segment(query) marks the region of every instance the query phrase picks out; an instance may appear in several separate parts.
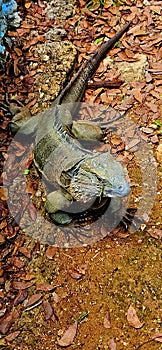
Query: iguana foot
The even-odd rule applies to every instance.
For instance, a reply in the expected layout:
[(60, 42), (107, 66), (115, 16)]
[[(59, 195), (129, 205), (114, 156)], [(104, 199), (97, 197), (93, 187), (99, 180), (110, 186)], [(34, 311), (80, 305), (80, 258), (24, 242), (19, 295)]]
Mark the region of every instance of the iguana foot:
[(58, 211), (55, 213), (50, 214), (51, 219), (57, 224), (64, 225), (68, 224), (72, 221), (72, 217), (66, 213), (62, 211)]
[(135, 208), (128, 208), (125, 214), (120, 223), (120, 225), (122, 225), (126, 230), (132, 225), (134, 229), (138, 229), (139, 228), (139, 224), (142, 224), (143, 222), (144, 221), (136, 216), (135, 215), (137, 211), (137, 209)]
[(58, 231), (55, 234), (51, 233), (46, 237), (46, 243), (52, 245), (59, 244), (60, 242), (62, 243), (61, 233), (63, 233), (64, 237), (63, 239), (64, 245), (73, 245), (74, 241), (71, 239), (74, 238), (75, 240), (75, 241), (82, 245), (86, 244), (85, 243), (85, 238), (89, 240), (92, 236), (91, 228), (89, 227), (84, 228), (70, 226), (72, 225), (70, 223), (69, 226), (61, 225), (63, 226), (58, 227)]

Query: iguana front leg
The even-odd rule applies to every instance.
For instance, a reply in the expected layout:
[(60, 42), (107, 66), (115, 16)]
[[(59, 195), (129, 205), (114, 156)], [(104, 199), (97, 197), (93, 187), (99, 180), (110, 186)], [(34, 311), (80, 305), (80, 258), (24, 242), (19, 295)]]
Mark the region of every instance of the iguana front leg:
[(69, 224), (72, 220), (72, 219), (69, 214), (61, 210), (69, 207), (72, 202), (72, 198), (68, 193), (64, 193), (60, 190), (58, 190), (56, 191), (50, 192), (47, 196), (47, 198), (45, 204), (45, 208), (50, 215), (50, 216), (56, 223), (61, 224)]

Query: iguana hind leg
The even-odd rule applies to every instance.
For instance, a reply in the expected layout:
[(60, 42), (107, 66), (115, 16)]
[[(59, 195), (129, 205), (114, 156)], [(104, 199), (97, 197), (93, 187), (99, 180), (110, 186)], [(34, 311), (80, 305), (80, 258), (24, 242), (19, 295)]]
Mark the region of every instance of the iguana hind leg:
[(114, 129), (113, 127), (113, 123), (117, 120), (123, 116), (118, 112), (118, 111), (113, 108), (109, 107), (97, 112), (98, 116), (89, 120), (83, 120), (73, 121), (72, 127), (71, 129), (72, 133), (77, 139), (94, 140), (101, 140), (103, 136), (103, 134), (106, 128), (110, 128)]
[(24, 107), (21, 112), (17, 113), (12, 119), (10, 123), (11, 130), (15, 133), (19, 131), (21, 134), (28, 135), (33, 134), (36, 130), (38, 126), (39, 116), (39, 115), (34, 116), (32, 117), (29, 110), (28, 109)]

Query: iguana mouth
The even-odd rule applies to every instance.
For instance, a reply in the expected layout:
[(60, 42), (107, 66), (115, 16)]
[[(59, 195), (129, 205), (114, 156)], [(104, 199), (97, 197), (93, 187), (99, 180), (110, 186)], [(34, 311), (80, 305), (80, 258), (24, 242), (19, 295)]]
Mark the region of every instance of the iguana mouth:
[(108, 188), (105, 187), (103, 191), (103, 195), (107, 197), (123, 197), (127, 196), (130, 192), (130, 184), (127, 182), (123, 183), (125, 184), (120, 185), (116, 188), (112, 189)]

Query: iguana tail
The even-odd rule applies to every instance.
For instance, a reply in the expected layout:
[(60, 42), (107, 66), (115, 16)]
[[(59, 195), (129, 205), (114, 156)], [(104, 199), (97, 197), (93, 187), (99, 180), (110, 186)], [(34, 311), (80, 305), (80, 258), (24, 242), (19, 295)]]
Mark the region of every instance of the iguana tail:
[(128, 22), (118, 33), (109, 40), (101, 45), (97, 52), (95, 52), (89, 60), (85, 62), (83, 66), (80, 68), (78, 72), (74, 77), (58, 96), (54, 103), (54, 104), (71, 103), (80, 102), (83, 95), (89, 79), (91, 78), (98, 67), (101, 61), (105, 56), (108, 52), (129, 28), (131, 22)]

